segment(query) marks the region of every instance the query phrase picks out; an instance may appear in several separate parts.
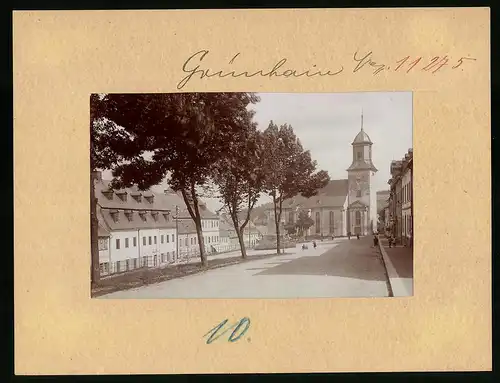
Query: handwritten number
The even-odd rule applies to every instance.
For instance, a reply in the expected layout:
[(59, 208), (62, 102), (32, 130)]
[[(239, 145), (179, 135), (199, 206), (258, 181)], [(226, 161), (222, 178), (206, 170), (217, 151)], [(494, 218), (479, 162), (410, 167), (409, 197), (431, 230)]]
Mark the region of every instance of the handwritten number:
[(447, 65), (447, 64), (449, 60), (446, 55), (440, 61), (440, 63), (438, 63), (437, 68), (431, 73), (435, 73), (444, 66)]
[(463, 64), (464, 60), (475, 60), (473, 61), (477, 60), (475, 58), (467, 57), (463, 57), (458, 60), (458, 64), (457, 64), (451, 68), (454, 69), (455, 69), (459, 67)]
[(218, 331), (228, 322), (228, 319), (225, 319), (225, 320), (213, 328), (208, 332), (204, 335), (204, 337), (211, 333), (213, 333), (211, 335), (206, 342), (208, 344), (212, 343), (215, 340), (222, 336), (222, 335), (228, 331), (228, 329), (217, 336), (216, 336)]
[[(228, 341), (230, 342), (234, 342), (241, 338), (247, 331), (250, 325), (250, 319), (245, 317), (246, 318), (242, 318), (238, 324), (229, 337)], [(235, 337), (234, 336), (238, 331), (243, 324), (246, 324), (245, 328), (241, 331), (239, 335)]]
[(399, 64), (395, 69), (396, 72), (410, 57), (411, 56), (407, 56), (403, 59), (395, 62)]
[[(226, 319), (213, 328), (204, 335), (204, 337), (210, 334), (210, 337), (207, 339), (206, 344), (210, 344), (214, 341), (218, 339), (223, 335), (227, 333), (228, 331), (233, 330), (231, 334), (228, 339), (229, 342), (235, 342), (241, 338), (248, 330), (250, 326), (250, 319), (244, 316), (238, 323), (231, 326), (219, 333), (220, 330), (225, 326), (229, 319)], [(245, 326), (238, 335), (238, 332), (243, 325)]]
[(407, 71), (408, 74), (412, 68), (413, 69), (419, 62), (420, 62), (422, 58), (420, 56), (419, 58), (413, 61)]

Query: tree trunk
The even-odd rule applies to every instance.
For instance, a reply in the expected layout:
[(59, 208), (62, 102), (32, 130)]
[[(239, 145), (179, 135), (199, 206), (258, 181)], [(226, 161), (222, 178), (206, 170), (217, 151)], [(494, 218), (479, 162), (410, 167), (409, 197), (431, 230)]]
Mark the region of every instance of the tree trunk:
[(91, 271), (91, 288), (95, 288), (99, 282), (100, 276), (99, 254), (98, 243), (98, 231), (97, 208), (97, 199), (95, 196), (95, 173), (91, 171), (90, 184), (90, 194), (91, 226)]
[(244, 224), (240, 229), (239, 224), (239, 222), (237, 214), (235, 211), (234, 207), (229, 206), (229, 211), (235, 230), (236, 231), (239, 243), (242, 257), (244, 259), (247, 257), (245, 244), (244, 243), (243, 235), (244, 229)]
[(236, 230), (240, 246), (242, 256), (243, 260), (247, 258), (246, 249), (244, 242), (243, 235), (243, 229), (241, 230), (237, 229), (239, 230)]
[(201, 263), (204, 268), (208, 265), (207, 258), (204, 245), (204, 240), (201, 223), (201, 219), (198, 219), (198, 221), (195, 221), (195, 224), (197, 233), (198, 241), (200, 252)]
[(204, 245), (204, 241), (201, 222), (201, 216), (198, 207), (198, 202), (197, 198), (194, 184), (192, 184), (189, 191), (190, 195), (189, 196), (184, 188), (180, 190), (189, 213), (195, 224), (200, 252), (200, 257), (202, 266), (205, 267), (208, 265), (207, 258)]
[(277, 254), (280, 254), (280, 244), (281, 246), (280, 239), (279, 220), (280, 218), (277, 207), (276, 198), (273, 194), (274, 215), (275, 219), (276, 243), (276, 248)]

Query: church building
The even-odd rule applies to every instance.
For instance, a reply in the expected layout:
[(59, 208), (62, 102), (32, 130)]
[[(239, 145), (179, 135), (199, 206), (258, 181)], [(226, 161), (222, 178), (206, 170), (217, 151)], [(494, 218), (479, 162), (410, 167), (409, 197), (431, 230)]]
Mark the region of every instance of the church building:
[[(308, 229), (307, 235), (319, 237), (342, 236), (359, 234), (364, 235), (370, 234), (377, 229), (377, 195), (374, 186), (373, 179), (377, 170), (372, 161), (372, 142), (363, 127), (363, 116), (361, 116), (361, 129), (352, 142), (352, 161), (347, 170), (347, 179), (332, 180), (314, 196), (310, 198), (305, 198), (300, 195), (284, 201), (283, 206), (281, 224), (285, 226), (295, 222), (301, 210), (306, 210), (314, 222), (313, 226)], [(272, 207), (266, 211), (270, 222), (273, 218), (273, 212)]]

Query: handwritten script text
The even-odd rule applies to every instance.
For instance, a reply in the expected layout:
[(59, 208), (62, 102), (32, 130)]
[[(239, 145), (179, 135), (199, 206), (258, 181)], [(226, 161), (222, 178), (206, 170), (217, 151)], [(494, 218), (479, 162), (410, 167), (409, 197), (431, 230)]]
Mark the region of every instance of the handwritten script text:
[(244, 317), (234, 324), (224, 329), (224, 327), (227, 323), (228, 319), (224, 320), (205, 334), (204, 337), (208, 337), (205, 344), (209, 344), (218, 339), (223, 335), (232, 330), (233, 330), (227, 340), (229, 342), (235, 342), (241, 338), (248, 330), (250, 326), (250, 318)]
[(407, 56), (398, 58), (390, 62), (381, 62), (372, 51), (361, 53), (357, 51), (353, 54), (352, 60), (346, 66), (337, 63), (330, 68), (319, 68), (315, 63), (308, 68), (297, 69), (290, 65), (288, 58), (279, 58), (274, 65), (264, 69), (244, 70), (231, 69), (232, 65), (237, 65), (241, 53), (237, 53), (223, 66), (229, 69), (210, 68), (206, 60), (210, 55), (210, 50), (200, 50), (187, 58), (182, 66), (183, 78), (177, 83), (177, 89), (182, 90), (192, 79), (229, 78), (251, 78), (255, 77), (276, 78), (314, 78), (338, 76), (348, 71), (344, 69), (351, 67), (353, 73), (368, 71), (372, 76), (384, 72), (394, 72), (407, 73), (419, 71), (436, 73), (444, 67), (448, 66), (453, 70), (466, 67), (465, 62), (477, 61), (472, 57), (462, 56), (458, 58), (453, 58), (446, 55), (425, 58), (421, 56)]

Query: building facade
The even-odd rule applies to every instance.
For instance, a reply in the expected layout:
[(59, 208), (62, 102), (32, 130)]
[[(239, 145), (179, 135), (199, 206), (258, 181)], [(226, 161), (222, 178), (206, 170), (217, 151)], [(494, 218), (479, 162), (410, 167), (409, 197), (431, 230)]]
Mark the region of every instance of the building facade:
[[(101, 175), (98, 171), (94, 185), (97, 201), (98, 239), (99, 258), (101, 275), (116, 274), (144, 267), (163, 267), (180, 262), (182, 257), (188, 253), (199, 254), (198, 238), (196, 232), (194, 222), (187, 213), (187, 209), (182, 198), (172, 192), (156, 193), (149, 190), (141, 191), (134, 187), (117, 190), (110, 189), (110, 181), (102, 180)], [(202, 219), (202, 229), (207, 254), (216, 253), (219, 247), (219, 217), (207, 209), (205, 203), (199, 202)]]
[(396, 242), (407, 246), (413, 246), (413, 152), (410, 148), (402, 160), (392, 161), (391, 166), (391, 178), (388, 182), (390, 186), (389, 211), (389, 223), (388, 228), (391, 234), (396, 240)]
[(149, 191), (139, 191), (136, 187), (112, 191), (109, 187), (109, 181), (105, 181), (98, 177), (95, 183), (95, 194), (98, 202), (97, 207), (97, 215), (99, 227), (99, 233), (98, 244), (101, 275), (114, 274), (129, 271), (142, 267), (160, 267), (175, 261), (177, 255), (175, 245), (176, 235), (175, 224), (172, 218), (171, 210), (161, 194), (156, 194)]

